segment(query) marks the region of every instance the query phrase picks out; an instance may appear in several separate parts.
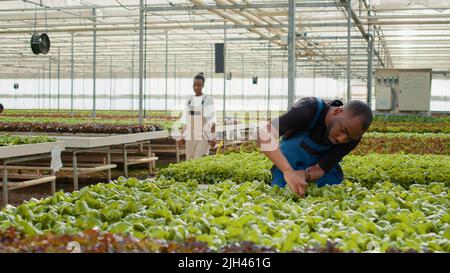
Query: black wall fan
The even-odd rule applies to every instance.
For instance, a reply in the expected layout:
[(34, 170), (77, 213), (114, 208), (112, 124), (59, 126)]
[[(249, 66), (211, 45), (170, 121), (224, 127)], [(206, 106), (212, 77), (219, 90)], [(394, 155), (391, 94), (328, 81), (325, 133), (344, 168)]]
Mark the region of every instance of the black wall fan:
[[(31, 37), (30, 44), (33, 53), (36, 55), (42, 54), (45, 55), (49, 52), (50, 48), (50, 40), (47, 34), (45, 33), (39, 33), (36, 31), (37, 19), (37, 13), (38, 5), (43, 8), (42, 0), (40, 0), (40, 4), (36, 4), (35, 14), (34, 31)], [(45, 28), (47, 31), (47, 9), (45, 9)]]
[(38, 33), (33, 33), (31, 39), (30, 45), (31, 45), (32, 52), (36, 55), (42, 54), (45, 55), (49, 52), (50, 48), (50, 40), (47, 34), (45, 33), (40, 34)]

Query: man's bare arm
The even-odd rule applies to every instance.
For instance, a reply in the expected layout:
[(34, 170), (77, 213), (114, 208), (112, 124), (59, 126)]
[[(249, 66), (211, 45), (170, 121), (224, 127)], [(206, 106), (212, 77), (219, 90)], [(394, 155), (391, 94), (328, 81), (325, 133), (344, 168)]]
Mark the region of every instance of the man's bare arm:
[(277, 130), (273, 127), (271, 123), (268, 123), (267, 126), (263, 126), (258, 130), (257, 141), (258, 144), (261, 148), (262, 153), (264, 153), (274, 164), (283, 174), (286, 182), (294, 192), (298, 193), (300, 196), (304, 196), (306, 190), (307, 184), (304, 175), (296, 173), (286, 158), (281, 151), (279, 147), (279, 136)]

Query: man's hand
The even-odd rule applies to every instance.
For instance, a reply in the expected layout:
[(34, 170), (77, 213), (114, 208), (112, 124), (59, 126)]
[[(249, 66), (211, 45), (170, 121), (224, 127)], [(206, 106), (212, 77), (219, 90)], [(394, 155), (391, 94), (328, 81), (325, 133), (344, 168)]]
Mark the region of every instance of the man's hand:
[(292, 191), (298, 194), (302, 197), (304, 197), (306, 191), (307, 185), (306, 181), (305, 180), (305, 172), (303, 171), (295, 171), (291, 169), (283, 173), (284, 174), (284, 178), (287, 184), (288, 184)]
[(211, 148), (215, 147), (216, 143), (216, 139), (214, 138), (210, 140), (209, 139), (209, 144)]

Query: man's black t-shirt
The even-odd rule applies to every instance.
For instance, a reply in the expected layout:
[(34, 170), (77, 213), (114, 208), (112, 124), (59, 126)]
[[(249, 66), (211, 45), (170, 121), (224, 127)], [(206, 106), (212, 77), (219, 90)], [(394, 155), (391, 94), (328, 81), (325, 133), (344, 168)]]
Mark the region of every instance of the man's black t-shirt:
[[(324, 104), (324, 105), (315, 126), (311, 129), (309, 135), (311, 139), (320, 145), (332, 145), (329, 151), (327, 151), (325, 155), (323, 155), (318, 163), (322, 170), (326, 172), (330, 171), (340, 160), (357, 146), (360, 140), (350, 142), (343, 144), (338, 144), (334, 145), (329, 142), (327, 128), (325, 122), (325, 118), (331, 106), (341, 106), (344, 104), (339, 100), (334, 100)], [(272, 122), (276, 128), (278, 124), (279, 135), (286, 139), (295, 134), (302, 131), (308, 131), (310, 126), (314, 119), (318, 106), (317, 98), (313, 97), (305, 97), (296, 102), (290, 110)]]

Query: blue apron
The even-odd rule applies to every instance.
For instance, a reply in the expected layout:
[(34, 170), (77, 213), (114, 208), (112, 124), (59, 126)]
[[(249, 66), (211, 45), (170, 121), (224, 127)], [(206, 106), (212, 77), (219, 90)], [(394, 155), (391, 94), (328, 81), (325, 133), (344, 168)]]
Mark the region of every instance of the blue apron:
[[(324, 101), (318, 97), (318, 107), (313, 121), (307, 131), (298, 133), (287, 139), (280, 142), (280, 149), (294, 170), (304, 170), (309, 167), (316, 165), (322, 156), (330, 149), (332, 145), (320, 145), (313, 141), (309, 136), (310, 131), (316, 124), (324, 106)], [(319, 187), (326, 185), (339, 184), (343, 181), (343, 173), (339, 164), (336, 164), (330, 171), (326, 173), (319, 179), (316, 182)], [(273, 178), (272, 181), (272, 186), (285, 187), (286, 183), (282, 172), (274, 165), (271, 170)]]

